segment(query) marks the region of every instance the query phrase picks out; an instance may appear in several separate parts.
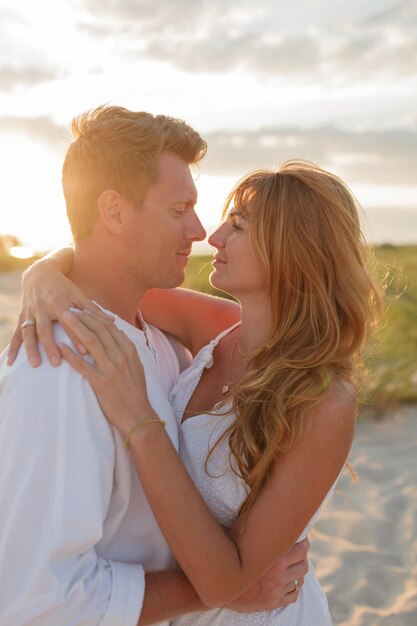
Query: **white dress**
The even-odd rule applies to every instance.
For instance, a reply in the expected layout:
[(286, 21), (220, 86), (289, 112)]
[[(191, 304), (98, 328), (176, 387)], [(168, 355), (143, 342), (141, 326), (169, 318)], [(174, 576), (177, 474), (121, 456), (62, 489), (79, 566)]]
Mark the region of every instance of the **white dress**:
[[(206, 462), (208, 451), (232, 422), (234, 415), (211, 415), (203, 414), (191, 417), (181, 423), (185, 408), (198, 383), (205, 368), (210, 368), (213, 363), (213, 350), (223, 336), (235, 328), (236, 324), (221, 334), (200, 350), (189, 367), (180, 376), (170, 395), (176, 417), (178, 421), (180, 453), (183, 461), (197, 488), (205, 500), (213, 515), (222, 526), (229, 527), (233, 524), (241, 505), (247, 496), (247, 484), (232, 470), (227, 439), (218, 446), (210, 458), (206, 472)], [(223, 609), (217, 609), (183, 616), (172, 621), (173, 626), (243, 626), (273, 625), (288, 626), (332, 626), (326, 597), (315, 576), (312, 564), (309, 562), (309, 570), (296, 603), (270, 612), (240, 613)], [(303, 533), (299, 540), (305, 539), (320, 513), (319, 509)], [(334, 490), (335, 484), (327, 495), (326, 500)]]

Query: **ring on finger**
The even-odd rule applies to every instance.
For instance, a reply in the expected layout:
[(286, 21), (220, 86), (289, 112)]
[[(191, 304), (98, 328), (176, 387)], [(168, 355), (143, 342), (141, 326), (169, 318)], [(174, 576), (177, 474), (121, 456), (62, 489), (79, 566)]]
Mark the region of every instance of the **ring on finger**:
[(21, 328), (22, 330), (30, 326), (35, 326), (36, 324), (36, 322), (32, 319), (27, 319), (21, 323)]

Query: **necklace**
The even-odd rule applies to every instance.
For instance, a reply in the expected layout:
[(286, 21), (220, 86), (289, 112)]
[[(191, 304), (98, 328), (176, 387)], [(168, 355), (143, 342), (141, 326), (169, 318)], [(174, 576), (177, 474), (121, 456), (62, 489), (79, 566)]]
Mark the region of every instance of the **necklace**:
[(233, 359), (234, 353), (235, 348), (238, 341), (240, 339), (241, 333), (239, 333), (234, 342), (232, 347), (230, 359), (229, 370), (229, 374), (228, 378), (229, 382), (222, 387), (222, 395), (225, 395), (231, 388), (233, 384), (231, 380), (232, 368)]

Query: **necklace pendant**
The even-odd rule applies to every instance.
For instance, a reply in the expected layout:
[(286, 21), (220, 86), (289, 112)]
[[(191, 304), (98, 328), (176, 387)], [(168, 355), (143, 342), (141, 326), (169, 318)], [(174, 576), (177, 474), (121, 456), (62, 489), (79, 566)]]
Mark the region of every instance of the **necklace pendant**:
[(229, 370), (229, 375), (228, 377), (229, 383), (223, 386), (222, 389), (222, 395), (224, 395), (229, 392), (234, 383), (232, 383), (232, 373), (233, 357), (235, 348), (238, 341), (241, 335), (241, 332), (236, 338), (233, 344), (230, 357)]

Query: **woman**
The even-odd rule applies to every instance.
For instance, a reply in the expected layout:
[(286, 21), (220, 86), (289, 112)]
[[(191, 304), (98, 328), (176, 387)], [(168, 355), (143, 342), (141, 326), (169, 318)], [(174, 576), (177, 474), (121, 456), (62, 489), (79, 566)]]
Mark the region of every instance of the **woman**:
[[(180, 425), (181, 462), (164, 431), (162, 417), (156, 414), (148, 401), (142, 368), (135, 351), (126, 337), (99, 313), (65, 313), (62, 321), (95, 358), (93, 366), (61, 344), (62, 355), (89, 380), (108, 419), (123, 435), (156, 518), (180, 565), (207, 606), (224, 605), (240, 594), (312, 527), (323, 502), (331, 492), (345, 464), (352, 443), (357, 406), (353, 373), (380, 298), (366, 267), (366, 250), (360, 230), (356, 201), (341, 180), (309, 163), (288, 162), (276, 172), (256, 171), (240, 181), (229, 195), (225, 209), (226, 220), (208, 240), (216, 249), (210, 283), (235, 297), (241, 305), (241, 320), (200, 350), (173, 390), (171, 399)], [(180, 624), (281, 624), (320, 626), (332, 624), (325, 597), (312, 570), (307, 575), (297, 603), (269, 613), (238, 614), (218, 609), (175, 621)], [(146, 318), (184, 342), (176, 307), (160, 307), (158, 294), (147, 299), (143, 310)], [(237, 518), (233, 535), (226, 531)], [(178, 294), (163, 295), (165, 303)]]

